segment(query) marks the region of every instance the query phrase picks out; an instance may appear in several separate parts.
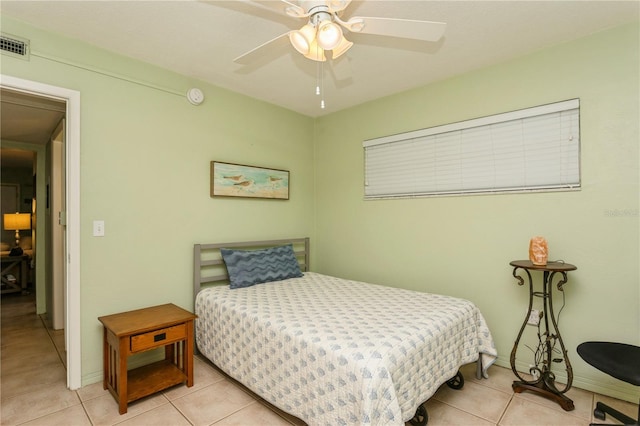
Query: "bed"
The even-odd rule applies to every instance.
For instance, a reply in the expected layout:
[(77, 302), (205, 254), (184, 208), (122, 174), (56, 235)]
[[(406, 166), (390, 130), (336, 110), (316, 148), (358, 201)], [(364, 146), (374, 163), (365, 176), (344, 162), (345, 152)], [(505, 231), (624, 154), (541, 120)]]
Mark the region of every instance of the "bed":
[(426, 424), (427, 415), (422, 405), (444, 382), (457, 389), (465, 382), (458, 370), (463, 365), (477, 361), (477, 374), (486, 377), (486, 371), (498, 356), (490, 332), (480, 311), (469, 301), (443, 295), (430, 294), (342, 279), (309, 271), (309, 238), (234, 243), (198, 244), (194, 245), (194, 283), (197, 350), (219, 368), (270, 403), (310, 424), (326, 424), (401, 425), (408, 421)]

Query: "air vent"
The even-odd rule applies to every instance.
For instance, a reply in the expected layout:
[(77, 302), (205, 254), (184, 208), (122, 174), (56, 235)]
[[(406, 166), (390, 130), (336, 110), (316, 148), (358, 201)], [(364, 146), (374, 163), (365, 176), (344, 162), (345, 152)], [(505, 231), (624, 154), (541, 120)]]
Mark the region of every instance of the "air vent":
[(29, 59), (29, 41), (25, 39), (11, 35), (5, 34), (3, 32), (0, 36), (0, 51), (5, 54), (9, 54), (9, 55), (23, 59)]

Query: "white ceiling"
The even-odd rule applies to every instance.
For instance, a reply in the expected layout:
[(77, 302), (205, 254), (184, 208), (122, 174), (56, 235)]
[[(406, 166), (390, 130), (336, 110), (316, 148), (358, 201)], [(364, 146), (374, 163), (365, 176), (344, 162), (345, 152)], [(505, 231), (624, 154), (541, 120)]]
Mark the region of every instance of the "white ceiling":
[(66, 104), (62, 101), (29, 95), (4, 89), (0, 93), (0, 126), (3, 140), (16, 141), (33, 144), (45, 143), (49, 141), (53, 131), (60, 123), (65, 114)]
[[(94, 45), (143, 61), (314, 117), (487, 66), (638, 19), (640, 2), (636, 1), (414, 1), (384, 0), (353, 1), (341, 18), (360, 16), (389, 17), (447, 22), (444, 38), (436, 43), (360, 34), (346, 34), (355, 44), (345, 55), (334, 62), (325, 64), (323, 72), (326, 109), (322, 110), (314, 92), (319, 64), (303, 57), (288, 45), (279, 46), (250, 67), (233, 63), (234, 58), (283, 33), (302, 26), (304, 22), (275, 12), (256, 1), (243, 0), (233, 1), (17, 1), (1, 0), (1, 13), (63, 35), (83, 40)], [(36, 55), (39, 47), (36, 43), (30, 47)]]
[[(8, 90), (2, 89), (0, 93), (0, 140), (5, 141), (20, 142), (35, 145), (41, 145), (47, 143), (65, 115), (66, 107), (64, 102), (46, 98), (33, 96)], [(34, 157), (34, 152), (30, 150), (7, 148), (3, 146), (0, 150), (0, 167), (20, 167), (31, 168)]]

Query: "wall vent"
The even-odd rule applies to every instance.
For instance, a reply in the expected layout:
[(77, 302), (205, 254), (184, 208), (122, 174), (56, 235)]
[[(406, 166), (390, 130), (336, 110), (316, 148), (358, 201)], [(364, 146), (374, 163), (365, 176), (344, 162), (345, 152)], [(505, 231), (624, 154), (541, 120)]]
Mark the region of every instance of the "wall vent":
[(0, 33), (0, 51), (4, 54), (8, 54), (15, 57), (28, 60), (29, 58), (29, 40), (24, 39), (20, 37), (15, 36), (3, 33)]

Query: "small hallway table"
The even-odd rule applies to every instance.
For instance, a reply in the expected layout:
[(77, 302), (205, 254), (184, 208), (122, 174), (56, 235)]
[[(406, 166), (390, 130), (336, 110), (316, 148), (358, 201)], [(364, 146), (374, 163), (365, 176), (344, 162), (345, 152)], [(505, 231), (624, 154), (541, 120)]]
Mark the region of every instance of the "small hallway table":
[[(24, 295), (28, 293), (27, 287), (28, 281), (28, 273), (29, 269), (28, 265), (30, 256), (26, 255), (12, 256), (1, 256), (1, 270), (0, 275), (3, 287), (1, 294), (20, 292)], [(8, 276), (17, 269), (19, 270), (19, 279)]]

